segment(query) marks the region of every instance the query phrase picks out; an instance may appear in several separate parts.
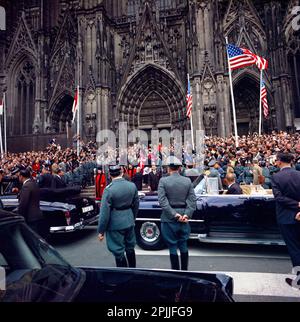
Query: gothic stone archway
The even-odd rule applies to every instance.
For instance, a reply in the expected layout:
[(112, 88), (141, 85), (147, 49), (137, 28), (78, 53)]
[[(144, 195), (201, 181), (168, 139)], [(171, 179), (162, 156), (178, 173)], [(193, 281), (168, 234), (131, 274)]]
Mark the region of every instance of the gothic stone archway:
[(243, 75), (237, 82), (234, 86), (234, 90), (236, 110), (238, 130), (239, 135), (247, 135), (250, 133), (258, 132), (259, 126), (259, 82), (252, 77), (248, 75)]
[(119, 119), (128, 123), (130, 129), (150, 129), (154, 127), (163, 128), (173, 128), (184, 129), (187, 123), (186, 120), (185, 106), (186, 102), (185, 98), (185, 94), (181, 84), (177, 81), (175, 77), (167, 71), (153, 64), (149, 64), (134, 75), (127, 83), (124, 87), (119, 96), (118, 103)]
[(50, 117), (51, 129), (46, 130), (49, 132), (57, 134), (63, 134), (67, 135), (67, 131), (68, 131), (67, 127), (71, 125), (72, 115), (72, 111), (73, 99), (70, 95), (65, 93), (60, 96), (56, 101), (50, 113)]

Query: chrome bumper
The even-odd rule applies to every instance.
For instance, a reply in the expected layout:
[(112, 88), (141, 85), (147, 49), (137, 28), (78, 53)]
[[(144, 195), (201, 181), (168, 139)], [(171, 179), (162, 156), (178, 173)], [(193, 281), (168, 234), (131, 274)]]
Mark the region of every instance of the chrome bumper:
[(51, 234), (64, 233), (75, 232), (73, 231), (81, 230), (87, 226), (98, 221), (99, 215), (96, 215), (95, 217), (79, 222), (73, 225), (65, 226), (58, 226), (50, 227), (50, 232)]

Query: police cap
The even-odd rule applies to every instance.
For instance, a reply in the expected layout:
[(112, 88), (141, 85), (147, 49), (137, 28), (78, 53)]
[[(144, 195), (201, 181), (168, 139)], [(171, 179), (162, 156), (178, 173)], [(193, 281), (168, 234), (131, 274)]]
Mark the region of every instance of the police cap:
[(21, 165), (18, 165), (11, 170), (11, 175), (15, 175), (21, 171), (21, 170), (25, 170), (26, 168)]
[(166, 162), (167, 166), (172, 167), (178, 167), (182, 166), (182, 162), (175, 156), (169, 156), (166, 160)]
[(110, 175), (116, 177), (120, 175), (121, 173), (121, 166), (119, 165), (110, 165), (109, 167), (109, 171)]

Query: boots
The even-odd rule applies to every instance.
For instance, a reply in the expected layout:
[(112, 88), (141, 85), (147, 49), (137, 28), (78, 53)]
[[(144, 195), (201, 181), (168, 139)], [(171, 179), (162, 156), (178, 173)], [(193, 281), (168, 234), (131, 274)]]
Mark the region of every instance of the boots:
[(128, 263), (128, 266), (131, 268), (136, 268), (136, 260), (135, 251), (133, 250), (129, 250), (131, 251), (126, 251), (126, 255)]
[(125, 256), (124, 256), (120, 258), (115, 257), (117, 258), (115, 258), (116, 264), (116, 266), (119, 267), (128, 267), (127, 261)]
[(186, 271), (188, 270), (189, 254), (188, 252), (184, 253), (181, 253), (181, 269), (182, 271)]
[(178, 255), (176, 255), (170, 254), (171, 268), (174, 270), (180, 270), (179, 265), (179, 260)]

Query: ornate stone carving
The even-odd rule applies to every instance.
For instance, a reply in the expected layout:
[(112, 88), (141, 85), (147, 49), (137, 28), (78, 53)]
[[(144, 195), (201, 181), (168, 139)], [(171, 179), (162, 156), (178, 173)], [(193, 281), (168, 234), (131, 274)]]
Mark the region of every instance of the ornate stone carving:
[(75, 67), (77, 47), (77, 32), (75, 29), (74, 23), (72, 20), (71, 15), (67, 14), (62, 25), (55, 42), (50, 61), (50, 74), (49, 93), (54, 99), (56, 89), (60, 90), (63, 89), (69, 90), (72, 93), (75, 86), (74, 78), (75, 80)]
[(85, 120), (85, 124), (84, 128), (86, 137), (90, 140), (94, 140), (96, 139), (97, 131), (97, 125), (96, 123), (97, 119), (97, 115), (95, 114), (87, 114)]
[(8, 56), (7, 54), (6, 67), (8, 68), (12, 62), (20, 53), (21, 52), (29, 52), (32, 56), (32, 57), (36, 59), (37, 57), (37, 48), (35, 43), (33, 39), (32, 33), (27, 25), (25, 18), (25, 14), (23, 13), (21, 17), (20, 22), (9, 49)]
[(40, 132), (40, 127), (38, 123), (35, 123), (33, 126), (33, 134), (39, 134)]
[(218, 116), (217, 109), (215, 105), (208, 105), (204, 106), (203, 118), (204, 128), (205, 126), (205, 131), (207, 135), (217, 135), (218, 121)]

